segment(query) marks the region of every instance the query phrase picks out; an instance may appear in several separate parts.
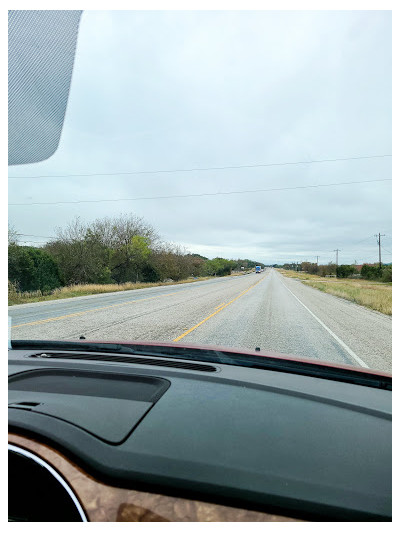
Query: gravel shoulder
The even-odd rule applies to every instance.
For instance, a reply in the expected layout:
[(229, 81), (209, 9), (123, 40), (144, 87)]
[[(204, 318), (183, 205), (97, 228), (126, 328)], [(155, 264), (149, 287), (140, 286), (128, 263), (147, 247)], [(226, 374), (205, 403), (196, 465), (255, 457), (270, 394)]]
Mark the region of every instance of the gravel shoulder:
[(367, 363), (370, 368), (379, 368), (384, 371), (391, 372), (392, 366), (392, 318), (386, 315), (333, 295), (327, 294), (306, 285), (297, 280), (293, 280), (276, 273), (283, 283), (316, 315), (362, 359)]

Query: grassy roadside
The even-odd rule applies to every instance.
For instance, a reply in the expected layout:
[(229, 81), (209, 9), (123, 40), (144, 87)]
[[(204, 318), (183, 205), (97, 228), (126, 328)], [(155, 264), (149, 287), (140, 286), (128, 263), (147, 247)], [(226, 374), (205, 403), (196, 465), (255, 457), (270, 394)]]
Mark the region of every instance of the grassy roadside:
[(303, 280), (317, 280), (324, 281), (331, 280), (334, 278), (328, 278), (322, 277), (315, 275), (302, 272), (298, 272), (290, 270), (279, 269), (275, 269), (282, 274), (287, 277), (292, 278)]
[(323, 278), (315, 275), (279, 270), (285, 277), (298, 278), (305, 284), (324, 292), (343, 298), (387, 315), (392, 315), (392, 283), (387, 283), (357, 279), (347, 279)]
[[(49, 293), (42, 293), (41, 291), (25, 292), (22, 293), (15, 291), (9, 283), (8, 296), (8, 305), (11, 306), (20, 304), (70, 298), (98, 294), (147, 288), (189, 283), (211, 279), (211, 277), (201, 277), (197, 278), (190, 278), (185, 280), (177, 281), (157, 282), (151, 283), (147, 282), (139, 283), (128, 282), (123, 284), (89, 284), (73, 285), (55, 289)], [(242, 275), (241, 273), (235, 274), (231, 276)]]

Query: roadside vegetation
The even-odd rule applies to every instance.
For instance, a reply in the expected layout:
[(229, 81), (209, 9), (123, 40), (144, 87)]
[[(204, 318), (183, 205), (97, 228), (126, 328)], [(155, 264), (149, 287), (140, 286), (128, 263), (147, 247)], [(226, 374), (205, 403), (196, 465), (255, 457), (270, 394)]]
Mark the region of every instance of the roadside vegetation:
[(163, 242), (153, 227), (140, 218), (128, 213), (115, 218), (98, 219), (91, 223), (84, 223), (78, 217), (69, 223), (66, 228), (56, 228), (56, 237), (39, 248), (19, 245), (18, 234), (14, 228), (9, 229), (8, 264), (8, 289), (9, 305), (117, 291), (133, 290), (141, 288), (174, 283), (186, 283), (215, 276), (224, 276), (243, 273), (255, 267), (256, 262), (246, 259), (209, 258), (189, 252), (179, 245)]
[[(392, 270), (391, 265), (381, 268), (377, 265), (363, 265), (360, 271), (359, 277), (331, 277), (321, 276), (304, 272), (299, 272), (292, 270), (282, 269), (278, 269), (281, 273), (287, 277), (299, 279), (305, 284), (326, 293), (343, 298), (358, 304), (391, 316), (392, 314)], [(339, 267), (338, 266), (338, 273), (348, 272), (351, 276), (355, 275), (353, 269)], [(352, 265), (341, 265), (344, 267), (348, 267)]]
[(54, 289), (50, 291), (43, 291), (39, 290), (33, 291), (18, 292), (15, 285), (9, 281), (8, 286), (8, 301), (9, 305), (13, 305), (25, 303), (30, 303), (42, 301), (68, 298), (106, 293), (133, 290), (159, 286), (188, 283), (210, 279), (209, 277), (203, 277), (199, 278), (192, 278), (178, 281), (160, 282), (141, 282), (135, 283), (129, 282), (122, 284), (90, 284), (72, 285)]
[(283, 265), (273, 265), (277, 268), (283, 271), (290, 277), (298, 277), (302, 279), (312, 279), (306, 276), (310, 275), (314, 278), (316, 276), (323, 278), (327, 277), (332, 278), (348, 278), (374, 280), (382, 282), (392, 282), (392, 264), (369, 264), (365, 263), (361, 265), (354, 264), (350, 265), (343, 264), (338, 266), (334, 263), (330, 262), (327, 264), (321, 264), (306, 262), (300, 263), (287, 263)]
[(321, 291), (349, 300), (358, 304), (372, 309), (388, 315), (392, 315), (392, 287), (391, 283), (370, 282), (366, 280), (362, 280), (348, 279), (349, 280), (335, 282), (329, 281), (322, 282), (320, 281), (305, 281), (304, 283)]
[(326, 281), (327, 280), (323, 277), (316, 275), (310, 274), (303, 272), (298, 272), (290, 270), (286, 270), (281, 268), (276, 268), (279, 272), (287, 277), (303, 280), (322, 280)]

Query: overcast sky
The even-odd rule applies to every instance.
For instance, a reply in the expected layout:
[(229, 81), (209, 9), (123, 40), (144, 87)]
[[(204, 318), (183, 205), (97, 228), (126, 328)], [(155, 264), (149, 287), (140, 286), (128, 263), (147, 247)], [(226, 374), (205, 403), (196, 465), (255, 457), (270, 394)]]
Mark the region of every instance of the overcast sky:
[[(9, 176), (89, 174), (93, 176), (9, 180), (9, 203), (20, 203), (101, 200), (286, 188), (391, 178), (391, 157), (385, 157), (307, 164), (115, 176), (126, 172), (240, 166), (391, 155), (391, 15), (389, 11), (325, 11), (179, 12), (91, 11), (82, 15), (70, 96), (59, 149), (47, 162), (9, 167)], [(26, 241), (41, 242), (78, 215), (85, 221), (127, 213), (138, 215), (154, 226), (164, 240), (184, 245), (189, 250), (209, 257), (250, 258), (267, 264), (306, 260), (324, 262), (335, 261), (335, 249), (339, 249), (339, 263), (374, 261), (378, 260), (377, 232), (383, 233), (383, 262), (391, 262), (391, 181), (360, 184), (211, 196), (50, 205), (9, 206), (9, 219)]]

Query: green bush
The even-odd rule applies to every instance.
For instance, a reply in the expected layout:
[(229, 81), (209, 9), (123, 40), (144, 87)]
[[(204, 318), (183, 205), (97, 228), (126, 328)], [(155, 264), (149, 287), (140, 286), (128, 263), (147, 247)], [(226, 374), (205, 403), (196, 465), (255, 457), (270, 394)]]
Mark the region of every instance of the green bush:
[(365, 279), (382, 281), (383, 282), (392, 282), (392, 265), (385, 265), (381, 267), (377, 265), (371, 265), (363, 264), (361, 271), (361, 276)]
[(347, 278), (356, 273), (356, 268), (352, 265), (341, 265), (337, 267), (336, 272), (337, 278)]
[(231, 270), (235, 267), (235, 262), (233, 261), (222, 258), (216, 258), (207, 260), (204, 264), (204, 275), (213, 275), (220, 276), (231, 275)]
[(52, 256), (40, 249), (31, 247), (20, 246), (13, 244), (8, 248), (8, 278), (19, 292), (39, 290), (43, 292), (50, 291), (55, 288), (60, 287), (61, 283), (58, 268), (56, 263)]
[(392, 282), (392, 266), (390, 265), (391, 266), (384, 267), (382, 271), (382, 276), (381, 278), (382, 282)]

